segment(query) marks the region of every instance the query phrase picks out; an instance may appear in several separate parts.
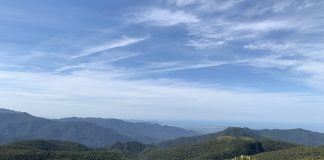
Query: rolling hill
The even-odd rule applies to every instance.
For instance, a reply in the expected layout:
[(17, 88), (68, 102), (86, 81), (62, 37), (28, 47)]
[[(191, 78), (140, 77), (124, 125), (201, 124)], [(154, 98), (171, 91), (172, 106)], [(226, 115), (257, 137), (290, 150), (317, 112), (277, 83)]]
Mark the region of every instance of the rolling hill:
[(223, 135), (238, 137), (239, 136), (247, 136), (252, 137), (259, 140), (262, 139), (271, 139), (275, 140), (288, 142), (290, 143), (308, 145), (324, 145), (324, 134), (322, 133), (315, 132), (301, 129), (297, 129), (277, 130), (279, 129), (271, 130), (267, 129), (261, 130), (255, 130), (247, 128), (231, 127), (228, 128), (220, 132), (209, 134), (202, 135), (198, 136), (188, 137), (182, 137), (175, 140), (166, 141), (160, 144), (162, 146), (172, 146), (182, 144), (193, 144), (201, 142), (207, 140), (211, 139), (211, 138)]
[(289, 142), (298, 144), (313, 145), (324, 145), (324, 134), (307, 130), (301, 129), (287, 129), (283, 130), (275, 129), (272, 130), (266, 129), (262, 130), (251, 130), (251, 132), (255, 133), (255, 134), (270, 138), (272, 139), (281, 140)]
[(300, 147), (297, 147), (284, 150), (280, 150), (271, 152), (262, 153), (252, 156), (258, 160), (323, 160), (324, 158), (324, 147), (304, 146)]
[[(16, 142), (11, 144), (0, 146), (0, 159), (12, 160), (23, 159), (43, 160), (52, 159), (60, 160), (67, 159), (79, 159), (84, 160), (88, 159), (97, 160), (103, 160), (107, 159), (112, 160), (218, 160), (233, 159), (242, 155), (248, 155), (259, 160), (270, 160), (274, 159), (279, 160), (294, 160), (298, 159), (309, 160), (317, 159), (319, 160), (324, 158), (324, 151), (323, 147), (313, 147), (301, 145), (297, 145), (264, 137), (248, 132), (243, 128), (228, 128), (222, 132), (213, 134), (213, 136), (207, 135), (191, 137), (193, 139), (190, 143), (169, 146), (149, 145), (137, 142), (127, 142), (123, 143), (119, 142), (102, 148), (89, 148), (83, 145), (71, 142), (64, 141), (44, 140), (31, 140)], [(200, 142), (196, 140), (200, 138)]]
[[(69, 159), (79, 159), (84, 160), (88, 159), (97, 160), (208, 160), (212, 159), (217, 160), (221, 160), (231, 158), (242, 155), (254, 155), (259, 153), (268, 152), (267, 148), (264, 147), (267, 142), (260, 142), (248, 137), (219, 136), (201, 143), (189, 145), (180, 145), (166, 148), (143, 144), (138, 142), (117, 143), (103, 148), (89, 148), (83, 145), (71, 142), (64, 141), (44, 140), (32, 140), (16, 142), (11, 144), (0, 146), (0, 159), (13, 160), (22, 159), (26, 160), (30, 159), (35, 160), (45, 160), (54, 159), (58, 160)], [(273, 141), (272, 144), (281, 145), (281, 142)], [(290, 146), (286, 146), (285, 150), (291, 147)]]
[(287, 143), (286, 142), (276, 141), (268, 139), (258, 140), (252, 137), (244, 136), (231, 136), (219, 135), (197, 143), (191, 144), (183, 144), (167, 147), (160, 147), (147, 149), (144, 153), (139, 156), (141, 160), (207, 160), (211, 159), (216, 160), (221, 160), (233, 158), (242, 155), (253, 155), (259, 153), (265, 152), (274, 151), (296, 147), (296, 145)]

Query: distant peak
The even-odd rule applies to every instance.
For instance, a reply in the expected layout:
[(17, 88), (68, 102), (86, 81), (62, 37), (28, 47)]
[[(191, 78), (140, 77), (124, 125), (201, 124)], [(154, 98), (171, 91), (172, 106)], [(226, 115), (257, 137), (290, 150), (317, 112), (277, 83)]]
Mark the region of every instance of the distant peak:
[(247, 128), (234, 127), (230, 127), (226, 129), (221, 132), (220, 131), (221, 135), (226, 136), (241, 137), (258, 137), (251, 129)]
[(23, 113), (21, 112), (20, 112), (8, 109), (0, 108), (0, 113)]
[(229, 127), (224, 130), (225, 131), (251, 131), (251, 129), (246, 127), (242, 128), (243, 127)]

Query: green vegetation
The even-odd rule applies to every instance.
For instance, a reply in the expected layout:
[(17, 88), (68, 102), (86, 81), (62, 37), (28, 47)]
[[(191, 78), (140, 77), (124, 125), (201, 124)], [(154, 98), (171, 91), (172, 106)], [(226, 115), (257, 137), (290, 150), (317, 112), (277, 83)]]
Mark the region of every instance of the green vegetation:
[(267, 140), (259, 141), (249, 137), (218, 136), (203, 142), (195, 144), (187, 144), (168, 147), (159, 147), (136, 142), (118, 143), (106, 147), (101, 149), (93, 149), (73, 142), (46, 140), (31, 140), (18, 142), (8, 145), (0, 146), (0, 160), (226, 160), (224, 159), (231, 160), (317, 160), (324, 159), (324, 147), (319, 147), (299, 146), (278, 141)]
[(145, 160), (207, 160), (205, 159), (221, 160), (231, 158), (245, 154), (246, 155), (250, 155), (260, 153), (264, 151), (261, 143), (249, 139), (243, 138), (239, 138), (227, 136), (223, 136), (201, 143), (197, 144), (181, 145), (173, 147), (167, 148), (154, 148), (150, 150), (147, 150), (144, 154), (140, 156), (140, 159)]
[(324, 134), (322, 133), (314, 132), (306, 130), (300, 129), (289, 129), (283, 130), (275, 129), (271, 130), (267, 129), (261, 130), (252, 130), (250, 129), (253, 133), (261, 136), (276, 140), (280, 140), (288, 142), (297, 144), (312, 145), (324, 145)]
[[(196, 133), (173, 127), (142, 123), (132, 123), (119, 120), (101, 119), (86, 118), (86, 119), (73, 118), (60, 120), (51, 120), (35, 117), (26, 113), (0, 109), (0, 143), (7, 144), (0, 146), (0, 160), (226, 160), (317, 160), (324, 159), (324, 147), (307, 146), (298, 144), (307, 144), (318, 145), (324, 142), (324, 134), (299, 129), (289, 130), (252, 130), (248, 128), (229, 128), (221, 132), (197, 136), (180, 138), (153, 145), (132, 141), (134, 139), (150, 142), (166, 138), (175, 137), (182, 135), (191, 135)], [(31, 140), (33, 139), (54, 139), (52, 140)], [(147, 135), (153, 135), (153, 137), (147, 137)], [(295, 142), (295, 144), (289, 142)]]
[(35, 141), (26, 141), (15, 143), (10, 145), (2, 146), (0, 148), (0, 160), (126, 160), (127, 158), (121, 154), (113, 152), (108, 151), (92, 150), (85, 147), (85, 146), (69, 142), (51, 141), (44, 141), (39, 140)]
[(148, 148), (152, 148), (154, 147), (153, 145), (149, 145), (137, 142), (132, 142), (120, 143), (121, 142), (114, 144), (110, 146), (105, 147), (105, 150), (118, 152), (121, 153), (128, 155), (136, 155), (140, 153), (146, 149)]
[(19, 149), (34, 148), (39, 150), (43, 150), (48, 151), (48, 150), (53, 151), (86, 151), (90, 150), (89, 148), (83, 145), (76, 143), (67, 141), (63, 141), (45, 140), (26, 140), (24, 141), (16, 142), (12, 144), (8, 145), (5, 146), (8, 148), (15, 149)]
[(296, 147), (289, 149), (270, 152), (258, 154), (254, 156), (253, 157), (259, 160), (323, 160), (324, 158), (324, 147), (316, 147), (305, 146), (301, 147)]

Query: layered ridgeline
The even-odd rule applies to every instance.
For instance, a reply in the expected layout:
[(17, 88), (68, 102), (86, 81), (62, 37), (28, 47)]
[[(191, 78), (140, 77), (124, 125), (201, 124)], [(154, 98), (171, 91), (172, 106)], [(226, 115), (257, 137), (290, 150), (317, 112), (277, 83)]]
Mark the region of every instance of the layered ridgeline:
[[(163, 126), (157, 124), (128, 122), (120, 120), (98, 119), (81, 119), (73, 118), (58, 120), (53, 120), (36, 117), (24, 112), (18, 112), (4, 109), (0, 109), (0, 144), (4, 144), (21, 140), (42, 139), (47, 139), (68, 141), (72, 141), (91, 147), (101, 147), (119, 142), (137, 141), (147, 143), (158, 142), (164, 140), (173, 139), (184, 136), (192, 136), (198, 133), (191, 131), (175, 127)], [(89, 121), (91, 120), (97, 120), (95, 121)]]
[[(281, 141), (271, 139), (254, 134), (243, 128), (229, 128), (218, 133), (187, 138), (186, 144), (180, 144), (176, 145), (174, 142), (179, 142), (179, 139), (172, 142), (173, 143), (167, 142), (157, 145), (149, 145), (137, 142), (127, 142), (123, 143), (119, 142), (102, 148), (95, 149), (71, 142), (35, 140), (23, 141), (1, 146), (0, 149), (0, 159), (12, 160), (21, 159), (28, 159), (39, 160), (54, 159), (58, 160), (69, 159), (77, 159), (84, 160), (88, 159), (97, 160), (175, 160), (218, 160), (233, 159), (242, 155), (245, 155), (257, 160), (266, 160), (270, 159), (283, 160), (290, 160), (303, 159), (307, 160), (316, 159), (324, 159), (324, 147), (313, 147), (293, 144)], [(173, 144), (167, 146), (164, 144)]]
[(311, 145), (324, 145), (324, 134), (322, 133), (315, 132), (301, 129), (289, 129), (281, 130), (277, 129), (271, 130), (267, 129), (261, 130), (255, 130), (247, 128), (231, 127), (223, 131), (215, 133), (203, 135), (201, 136), (187, 137), (183, 137), (175, 140), (167, 141), (160, 144), (163, 146), (170, 146), (182, 144), (191, 144), (200, 142), (206, 140), (210, 139), (210, 138), (219, 136), (224, 135), (239, 136), (243, 136), (247, 135), (256, 139), (263, 138), (288, 142), (296, 144)]
[(89, 123), (85, 122), (57, 122), (52, 120), (36, 117), (24, 112), (12, 112), (1, 110), (0, 113), (0, 143), (3, 144), (21, 140), (40, 139), (51, 139), (56, 140), (71, 141), (80, 143), (88, 146), (95, 147), (99, 147), (118, 142), (125, 142), (131, 140), (130, 138), (115, 131), (111, 129), (101, 127), (94, 124)]
[(163, 141), (177, 138), (182, 137), (188, 137), (193, 136), (198, 134), (198, 133), (180, 128), (176, 127), (166, 126), (162, 126), (158, 124), (154, 124), (143, 122), (127, 122), (122, 120), (116, 119), (91, 118), (81, 118), (74, 117), (70, 118), (67, 118), (61, 119), (58, 121), (67, 122), (86, 122), (95, 124), (104, 128), (110, 128), (131, 138), (137, 141), (144, 143), (155, 143)]
[[(226, 130), (216, 133), (199, 136), (181, 138), (161, 143), (158, 147), (146, 149), (139, 155), (139, 159), (144, 160), (214, 160), (233, 159), (242, 155), (250, 155), (250, 159), (263, 160), (295, 160), (299, 159), (308, 160), (320, 160), (324, 159), (324, 147), (318, 146), (319, 147), (305, 145), (295, 144), (283, 141), (283, 139), (296, 142), (296, 139), (291, 137), (301, 137), (297, 142), (307, 144), (320, 144), (313, 139), (320, 140), (321, 133), (313, 132), (299, 129), (287, 130), (253, 130), (246, 128), (227, 128)], [(290, 138), (285, 137), (290, 134)]]
[(139, 157), (143, 160), (199, 160), (207, 160), (211, 159), (216, 160), (230, 159), (242, 155), (252, 155), (260, 153), (267, 152), (282, 150), (299, 146), (297, 145), (281, 141), (271, 139), (257, 135), (246, 130), (242, 128), (229, 128), (221, 132), (212, 134), (199, 136), (182, 138), (162, 143), (158, 147), (145, 150)]
[(258, 135), (259, 135), (273, 139), (281, 140), (289, 142), (298, 144), (313, 145), (324, 145), (324, 134), (322, 133), (315, 132), (302, 129), (288, 129), (284, 130), (276, 129), (271, 130), (267, 129), (263, 129), (265, 130), (252, 130), (250, 131)]

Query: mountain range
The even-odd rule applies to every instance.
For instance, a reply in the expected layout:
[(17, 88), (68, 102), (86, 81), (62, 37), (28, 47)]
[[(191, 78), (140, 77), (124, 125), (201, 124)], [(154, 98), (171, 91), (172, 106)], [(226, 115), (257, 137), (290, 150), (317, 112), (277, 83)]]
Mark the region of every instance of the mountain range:
[(107, 128), (112, 129), (129, 137), (134, 140), (144, 143), (156, 143), (164, 141), (181, 137), (188, 137), (196, 135), (198, 135), (198, 133), (193, 131), (187, 130), (181, 128), (169, 126), (164, 126), (157, 124), (142, 122), (129, 122), (117, 119), (90, 118), (82, 118), (73, 117), (69, 118), (65, 118), (58, 120), (61, 122), (85, 122), (94, 124), (104, 128)]
[(69, 118), (54, 120), (36, 117), (24, 112), (18, 112), (4, 109), (0, 109), (0, 144), (4, 144), (21, 140), (44, 139), (71, 141), (92, 147), (101, 147), (118, 142), (138, 141), (145, 143), (156, 143), (165, 140), (173, 139), (184, 136), (190, 136), (197, 135), (196, 132), (175, 127), (168, 126), (164, 126), (157, 124), (128, 122), (114, 119), (106, 119), (88, 118), (84, 119), (80, 118)]
[(276, 129), (269, 130), (271, 129), (255, 130), (247, 128), (233, 127), (229, 127), (223, 131), (209, 134), (201, 135), (190, 137), (182, 137), (174, 140), (166, 141), (159, 144), (162, 146), (172, 146), (182, 144), (193, 144), (208, 140), (214, 138), (212, 137), (216, 137), (224, 135), (228, 135), (236, 137), (239, 136), (244, 136), (253, 137), (253, 138), (258, 140), (266, 138), (274, 140), (283, 141), (295, 144), (312, 145), (324, 145), (324, 134), (307, 130), (301, 129), (286, 129), (282, 130)]
[(294, 160), (301, 159), (310, 160), (317, 159), (319, 160), (324, 158), (324, 147), (312, 147), (303, 145), (299, 145), (277, 140), (275, 140), (246, 132), (247, 130), (243, 128), (229, 128), (213, 136), (209, 135), (199, 142), (195, 140), (205, 136), (192, 137), (187, 139), (192, 139), (193, 144), (176, 144), (172, 146), (149, 145), (138, 142), (127, 142), (123, 143), (119, 142), (102, 148), (89, 148), (83, 145), (71, 142), (64, 141), (44, 140), (27, 140), (1, 146), (0, 147), (0, 159), (13, 160), (21, 159), (44, 160), (52, 159), (61, 160), (71, 159), (86, 160), (90, 159), (95, 160), (226, 160), (242, 160), (246, 159), (253, 160)]
[(13, 160), (21, 159), (44, 160), (51, 159), (62, 160), (71, 159), (86, 160), (90, 159), (95, 160), (102, 160), (106, 159), (113, 160), (235, 160), (239, 159), (268, 160), (274, 159), (279, 160), (292, 160), (301, 159), (305, 160), (318, 159), (324, 159), (324, 147), (318, 146), (324, 144), (323, 134), (301, 129), (277, 130), (255, 130), (247, 128), (231, 127), (219, 132), (209, 134), (199, 135), (192, 131), (185, 130), (180, 128), (140, 122), (131, 122), (115, 119), (87, 118), (78, 118), (76, 117), (52, 120), (33, 116), (27, 113), (8, 110), (0, 109), (0, 146), (0, 159)]
[(285, 130), (271, 129), (256, 130), (248, 128), (230, 127), (222, 131), (214, 133), (200, 135), (195, 132), (176, 127), (162, 125), (142, 122), (131, 122), (115, 119), (91, 118), (82, 118), (74, 117), (59, 119), (47, 119), (33, 116), (24, 112), (20, 112), (4, 109), (0, 109), (0, 150), (0, 160), (4, 159), (8, 160), (25, 159), (37, 159), (41, 160), (52, 159), (62, 160), (65, 159), (122, 160), (208, 160), (245, 159), (240, 155), (247, 155), (247, 159), (260, 160), (277, 159), (275, 160), (316, 159), (324, 159), (324, 148), (319, 145), (324, 145), (324, 134), (302, 129), (287, 129)]

